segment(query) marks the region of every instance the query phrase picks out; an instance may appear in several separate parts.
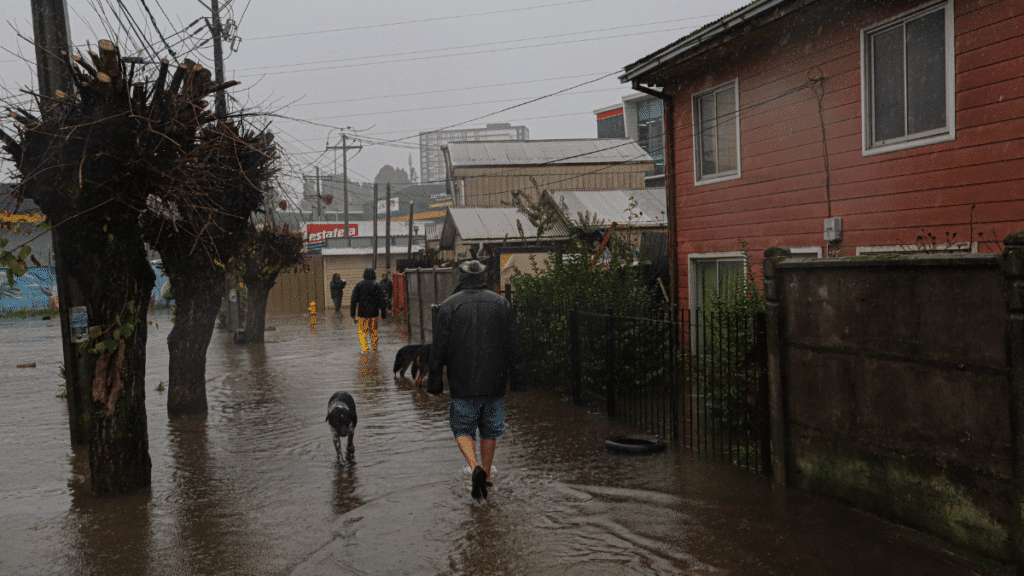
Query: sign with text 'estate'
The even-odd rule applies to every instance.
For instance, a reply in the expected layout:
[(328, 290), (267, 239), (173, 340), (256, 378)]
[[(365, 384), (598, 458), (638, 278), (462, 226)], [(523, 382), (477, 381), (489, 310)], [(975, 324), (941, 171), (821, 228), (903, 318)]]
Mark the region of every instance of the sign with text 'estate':
[[(326, 223), (309, 223), (305, 224), (306, 232), (306, 243), (324, 242), (329, 238), (342, 238), (346, 237), (345, 230), (345, 224), (342, 222), (330, 222)], [(359, 225), (355, 223), (350, 222), (348, 228), (348, 237), (359, 237)]]

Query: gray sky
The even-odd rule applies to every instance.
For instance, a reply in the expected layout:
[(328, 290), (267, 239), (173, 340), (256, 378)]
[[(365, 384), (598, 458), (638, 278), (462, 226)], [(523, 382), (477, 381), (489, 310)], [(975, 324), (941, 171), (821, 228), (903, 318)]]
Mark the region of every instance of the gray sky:
[[(342, 128), (365, 147), (349, 153), (349, 177), (356, 181), (371, 181), (384, 163), (408, 170), (409, 157), (419, 173), (418, 132), (457, 126), (473, 128), (496, 122), (527, 125), (532, 139), (597, 137), (593, 110), (614, 104), (631, 91), (616, 79), (623, 67), (749, 2), (742, 0), (703, 2), (692, 0), (538, 0), (509, 2), (457, 0), (377, 2), (330, 2), (306, 0), (221, 0), (222, 15), (237, 22), (237, 52), (227, 51), (226, 78), (243, 82), (232, 91), (234, 109), (241, 105), (281, 114), (272, 123), (285, 158), (286, 183), (296, 187), (300, 174), (312, 174), (315, 166), (328, 173), (341, 170), (341, 152), (325, 151), (326, 144), (340, 145)], [(140, 35), (125, 30), (137, 25), (162, 58), (167, 55), (157, 29), (174, 49), (182, 50), (180, 31), (210, 12), (207, 0), (70, 0), (71, 35), (76, 46), (108, 37), (118, 43), (125, 55), (137, 53)], [(33, 46), (15, 35), (15, 30), (31, 38), (30, 0), (5, 0), (0, 46), (34, 60)], [(25, 101), (17, 89), (34, 85), (35, 66), (5, 52), (0, 54), (0, 97)], [(213, 52), (209, 42), (189, 57), (212, 69)], [(198, 24), (186, 29), (198, 33), (187, 40), (186, 46), (211, 36)], [(98, 13), (104, 11), (112, 31), (104, 30)], [(2, 178), (6, 180), (11, 164), (4, 162)]]

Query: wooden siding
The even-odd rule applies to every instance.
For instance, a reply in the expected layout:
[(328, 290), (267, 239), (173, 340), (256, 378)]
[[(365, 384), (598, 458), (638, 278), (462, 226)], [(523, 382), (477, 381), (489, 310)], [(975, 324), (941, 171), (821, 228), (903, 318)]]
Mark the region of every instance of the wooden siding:
[(317, 255), (307, 258), (310, 270), (280, 273), (268, 296), (267, 314), (308, 314), (308, 306), (310, 302), (317, 302), (318, 311), (326, 310), (323, 284), (319, 281), (323, 274), (324, 266), (323, 259)]
[[(756, 29), (698, 58), (668, 91), (674, 95), (675, 159), (679, 296), (683, 307), (688, 305), (687, 255), (692, 254), (734, 252), (745, 242), (755, 265), (767, 246), (819, 246), (834, 256), (854, 255), (858, 246), (915, 246), (919, 235), (931, 233), (942, 244), (955, 233), (955, 242), (976, 242), (978, 251), (992, 252), (1007, 233), (1024, 229), (1024, 35), (1024, 5), (1019, 1), (962, 0), (954, 2), (956, 139), (952, 141), (871, 156), (862, 154), (860, 31), (886, 19), (930, 2), (900, 0), (886, 3), (868, 3), (857, 0), (819, 1), (804, 7), (775, 22)], [(741, 179), (702, 186), (694, 185), (692, 95), (739, 79)], [(823, 239), (823, 219), (829, 216), (823, 141), (817, 96), (807, 79), (824, 75), (821, 114), (824, 118), (830, 182), (831, 215), (843, 217), (843, 242), (828, 248)]]
[(603, 164), (528, 166), (514, 166), (471, 168), (460, 167), (455, 170), (451, 179), (464, 182), (465, 206), (501, 206), (511, 204), (513, 200), (512, 191), (521, 191), (536, 202), (544, 190), (550, 189), (571, 190), (595, 190), (640, 189), (645, 187), (644, 172), (652, 170), (652, 163), (634, 164)]

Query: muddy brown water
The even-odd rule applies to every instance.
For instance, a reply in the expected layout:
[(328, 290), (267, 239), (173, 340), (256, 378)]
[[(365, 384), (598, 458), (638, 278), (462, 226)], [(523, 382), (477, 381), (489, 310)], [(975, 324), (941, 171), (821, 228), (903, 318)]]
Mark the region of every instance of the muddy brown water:
[[(311, 331), (307, 317), (276, 317), (263, 346), (237, 346), (226, 333), (216, 333), (207, 358), (209, 413), (205, 417), (168, 420), (159, 383), (167, 380), (166, 338), (171, 322), (165, 311), (151, 314), (146, 391), (153, 483), (150, 491), (125, 496), (95, 497), (88, 492), (86, 453), (69, 445), (65, 403), (61, 398), (59, 328), (56, 319), (0, 319), (0, 575), (168, 575), (503, 574), (515, 575), (638, 574), (955, 575), (1012, 573), (1008, 567), (980, 560), (920, 534), (801, 491), (782, 489), (765, 480), (674, 448), (657, 455), (628, 456), (605, 453), (604, 439), (631, 431), (539, 390), (509, 396), (508, 432), (498, 444), (492, 492), (484, 503), (474, 504), (469, 495), (469, 474), (447, 427), (447, 398), (431, 396), (391, 373), (395, 350), (407, 343), (403, 325), (389, 322), (382, 325), (379, 354), (361, 357), (352, 321), (327, 314)], [(355, 464), (339, 467), (325, 420), (327, 398), (338, 389), (350, 390), (359, 406)]]

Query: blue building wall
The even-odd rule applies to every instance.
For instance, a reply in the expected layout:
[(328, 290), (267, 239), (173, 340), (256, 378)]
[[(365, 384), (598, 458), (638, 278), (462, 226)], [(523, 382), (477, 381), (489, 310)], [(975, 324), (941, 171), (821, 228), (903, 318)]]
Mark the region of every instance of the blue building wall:
[[(6, 269), (0, 269), (0, 315), (11, 312), (45, 310), (51, 308), (51, 295), (58, 296), (55, 269), (51, 267), (34, 267), (28, 269), (25, 275), (20, 277), (15, 277), (13, 286), (7, 283)], [(156, 282), (152, 295), (152, 301), (158, 305), (163, 305), (166, 301), (161, 297), (169, 280), (162, 272), (158, 262), (154, 262), (152, 267), (157, 276)]]

